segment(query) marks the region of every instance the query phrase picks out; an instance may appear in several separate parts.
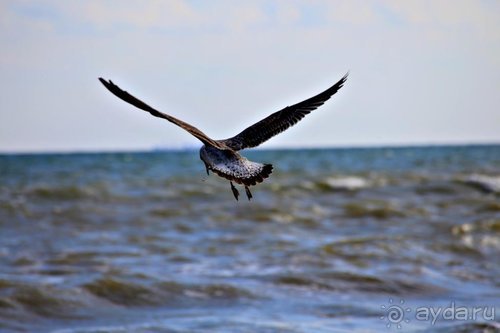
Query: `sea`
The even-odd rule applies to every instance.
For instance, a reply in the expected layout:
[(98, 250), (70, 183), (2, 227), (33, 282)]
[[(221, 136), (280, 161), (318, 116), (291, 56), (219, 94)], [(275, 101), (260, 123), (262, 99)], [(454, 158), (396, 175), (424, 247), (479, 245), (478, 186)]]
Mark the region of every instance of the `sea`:
[(263, 183), (251, 188), (254, 198), (249, 202), (242, 187), (239, 202), (234, 199), (229, 182), (212, 174), (208, 176), (196, 150), (105, 153), (39, 154), (0, 154), (0, 332), (105, 333), (263, 332), (304, 333), (349, 332), (500, 332), (500, 145), (258, 150), (243, 152), (248, 159), (274, 164), (274, 173)]

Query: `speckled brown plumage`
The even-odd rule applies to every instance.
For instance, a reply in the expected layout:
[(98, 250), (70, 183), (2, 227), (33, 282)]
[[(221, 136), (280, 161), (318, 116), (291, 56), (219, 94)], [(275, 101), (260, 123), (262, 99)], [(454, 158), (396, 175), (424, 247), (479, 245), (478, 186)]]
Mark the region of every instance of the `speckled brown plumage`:
[(200, 140), (204, 144), (200, 151), (200, 157), (205, 164), (207, 172), (212, 171), (219, 176), (229, 180), (234, 197), (238, 200), (239, 194), (238, 190), (234, 187), (233, 182), (244, 185), (247, 197), (250, 201), (252, 197), (249, 187), (260, 183), (272, 173), (273, 168), (272, 164), (264, 164), (250, 161), (240, 155), (237, 151), (247, 148), (255, 147), (259, 145), (294, 125), (312, 111), (322, 105), (343, 86), (347, 78), (347, 73), (342, 79), (326, 90), (319, 94), (301, 102), (285, 108), (272, 114), (264, 119), (247, 128), (235, 136), (224, 140), (214, 140), (195, 127), (174, 117), (156, 110), (117, 86), (113, 82), (99, 78), (100, 82), (113, 94), (123, 100), (147, 112), (156, 117), (162, 118), (182, 128)]

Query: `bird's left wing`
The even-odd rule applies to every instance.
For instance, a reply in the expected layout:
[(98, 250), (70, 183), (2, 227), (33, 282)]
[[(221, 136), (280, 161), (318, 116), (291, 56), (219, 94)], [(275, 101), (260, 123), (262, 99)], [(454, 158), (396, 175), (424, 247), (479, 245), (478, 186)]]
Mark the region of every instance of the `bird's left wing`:
[(111, 81), (112, 80), (107, 81), (102, 78), (99, 78), (99, 81), (112, 93), (119, 98), (137, 107), (138, 108), (148, 112), (152, 115), (156, 117), (162, 118), (182, 128), (197, 138), (205, 144), (211, 145), (220, 149), (227, 149), (223, 143), (214, 140), (210, 138), (205, 134), (201, 131), (195, 127), (187, 123), (167, 114), (161, 112), (153, 108), (137, 98), (133, 96), (127, 92), (121, 89)]
[(343, 86), (347, 78), (348, 73), (332, 86), (319, 94), (292, 106), (288, 106), (281, 110), (274, 113), (242, 131), (242, 132), (231, 138), (219, 141), (234, 150), (239, 150), (247, 148), (255, 147), (266, 141), (276, 135), (284, 131), (295, 124), (312, 111), (322, 105)]

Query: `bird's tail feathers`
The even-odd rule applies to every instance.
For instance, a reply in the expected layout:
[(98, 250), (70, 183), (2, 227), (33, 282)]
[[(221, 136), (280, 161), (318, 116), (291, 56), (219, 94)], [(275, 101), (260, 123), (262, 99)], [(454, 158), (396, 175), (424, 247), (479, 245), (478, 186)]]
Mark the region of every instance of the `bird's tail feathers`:
[(239, 182), (247, 186), (252, 186), (262, 182), (267, 178), (269, 177), (273, 170), (273, 165), (271, 164), (260, 164), (259, 162), (260, 165), (256, 172), (249, 177), (239, 179)]

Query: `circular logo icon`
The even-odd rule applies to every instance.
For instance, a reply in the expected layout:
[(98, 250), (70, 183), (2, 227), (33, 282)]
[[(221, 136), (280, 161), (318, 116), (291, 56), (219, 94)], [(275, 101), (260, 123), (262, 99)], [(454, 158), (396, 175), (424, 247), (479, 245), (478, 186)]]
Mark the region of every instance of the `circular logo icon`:
[(389, 299), (389, 305), (382, 305), (381, 307), (384, 311), (384, 315), (380, 317), (380, 319), (387, 322), (386, 327), (391, 328), (394, 324), (398, 329), (402, 329), (402, 323), (408, 323), (411, 321), (407, 318), (405, 318), (406, 312), (411, 312), (411, 308), (404, 308), (404, 300), (400, 300), (399, 304), (394, 304), (393, 299)]

